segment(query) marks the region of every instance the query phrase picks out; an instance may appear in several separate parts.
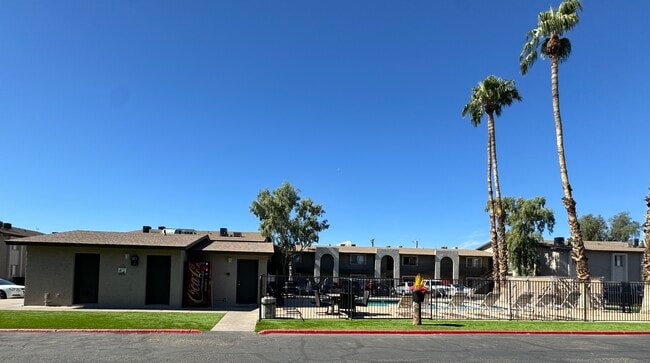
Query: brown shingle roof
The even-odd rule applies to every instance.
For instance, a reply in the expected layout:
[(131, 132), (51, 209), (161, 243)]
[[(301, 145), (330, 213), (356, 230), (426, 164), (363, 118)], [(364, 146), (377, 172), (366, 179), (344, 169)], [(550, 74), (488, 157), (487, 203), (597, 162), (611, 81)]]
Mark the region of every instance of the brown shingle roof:
[(23, 237), (33, 236), (42, 234), (41, 232), (24, 229), (15, 227), (9, 228), (0, 227), (0, 235), (4, 235), (8, 237), (2, 239), (5, 239)]
[(212, 252), (226, 252), (255, 253), (274, 254), (274, 246), (272, 242), (266, 242), (266, 239), (258, 232), (229, 232), (229, 236), (221, 236), (218, 231), (207, 231), (208, 235), (211, 242), (203, 246), (198, 247), (194, 250)]
[(59, 245), (64, 246), (68, 245), (89, 246), (120, 246), (143, 247), (182, 248), (187, 248), (208, 237), (205, 235), (165, 235), (157, 233), (117, 232), (83, 231), (77, 230), (66, 232), (13, 239), (7, 241), (7, 244), (14, 245)]
[[(634, 247), (630, 246), (628, 242), (606, 241), (584, 241), (585, 250), (594, 251), (627, 252), (644, 253), (644, 247)], [(541, 244), (548, 246), (554, 246), (554, 241), (545, 241)], [(570, 244), (564, 246), (568, 248), (572, 248)]]
[(252, 253), (274, 254), (274, 247), (273, 243), (269, 242), (225, 241), (212, 241), (204, 247), (198, 248), (196, 249), (200, 251), (213, 252), (229, 252)]

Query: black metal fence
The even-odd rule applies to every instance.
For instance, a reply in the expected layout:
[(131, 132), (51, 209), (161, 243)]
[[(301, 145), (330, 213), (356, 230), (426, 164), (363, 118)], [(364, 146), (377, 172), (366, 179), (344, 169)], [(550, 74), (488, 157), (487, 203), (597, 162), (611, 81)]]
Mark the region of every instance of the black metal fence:
[[(428, 292), (421, 306), (422, 319), (451, 320), (563, 320), (586, 321), (650, 321), (650, 301), (644, 305), (644, 283), (592, 281), (587, 284), (581, 284), (576, 279), (553, 277), (536, 277), (532, 278), (512, 278), (497, 284), (492, 280), (471, 280), (463, 281), (425, 280)], [(399, 318), (412, 319), (413, 303), (410, 283), (399, 279), (332, 277), (313, 277), (295, 276), (261, 275), (260, 280), (260, 319), (358, 319), (394, 319)]]

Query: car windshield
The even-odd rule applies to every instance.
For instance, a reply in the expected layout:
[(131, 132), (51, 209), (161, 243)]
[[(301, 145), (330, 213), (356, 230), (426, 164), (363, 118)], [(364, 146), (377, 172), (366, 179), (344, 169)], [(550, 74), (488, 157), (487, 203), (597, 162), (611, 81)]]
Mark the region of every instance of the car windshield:
[(0, 279), (0, 285), (16, 285), (16, 284), (10, 281), (2, 279)]

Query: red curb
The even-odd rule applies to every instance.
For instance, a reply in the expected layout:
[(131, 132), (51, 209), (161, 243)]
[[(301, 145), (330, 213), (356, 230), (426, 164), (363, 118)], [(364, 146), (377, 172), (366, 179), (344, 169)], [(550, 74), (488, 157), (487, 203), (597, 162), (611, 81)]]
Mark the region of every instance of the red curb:
[(650, 331), (525, 331), (485, 330), (332, 330), (286, 329), (270, 329), (261, 331), (257, 334), (265, 335), (272, 334), (372, 334), (376, 335), (381, 334), (427, 335), (432, 335), (455, 334), (459, 335), (464, 334), (494, 334), (527, 335), (650, 335)]
[(129, 334), (139, 334), (162, 333), (185, 334), (198, 334), (202, 332), (197, 329), (0, 329), (0, 333), (8, 332), (21, 333), (106, 333)]

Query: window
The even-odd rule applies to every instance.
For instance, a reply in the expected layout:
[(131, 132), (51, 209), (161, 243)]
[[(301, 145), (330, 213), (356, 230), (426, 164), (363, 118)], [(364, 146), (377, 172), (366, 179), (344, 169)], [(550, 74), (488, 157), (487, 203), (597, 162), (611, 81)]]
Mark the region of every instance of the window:
[(350, 264), (355, 265), (364, 265), (366, 260), (366, 256), (364, 255), (350, 255)]
[(471, 268), (477, 268), (481, 267), (481, 258), (477, 257), (467, 257), (466, 260), (466, 267)]
[(18, 265), (14, 265), (12, 264), (10, 268), (10, 274), (13, 278), (14, 277), (18, 275)]
[(402, 259), (402, 265), (407, 266), (417, 266), (417, 256), (403, 256)]
[(615, 267), (624, 267), (624, 255), (615, 255), (614, 258), (614, 263)]

